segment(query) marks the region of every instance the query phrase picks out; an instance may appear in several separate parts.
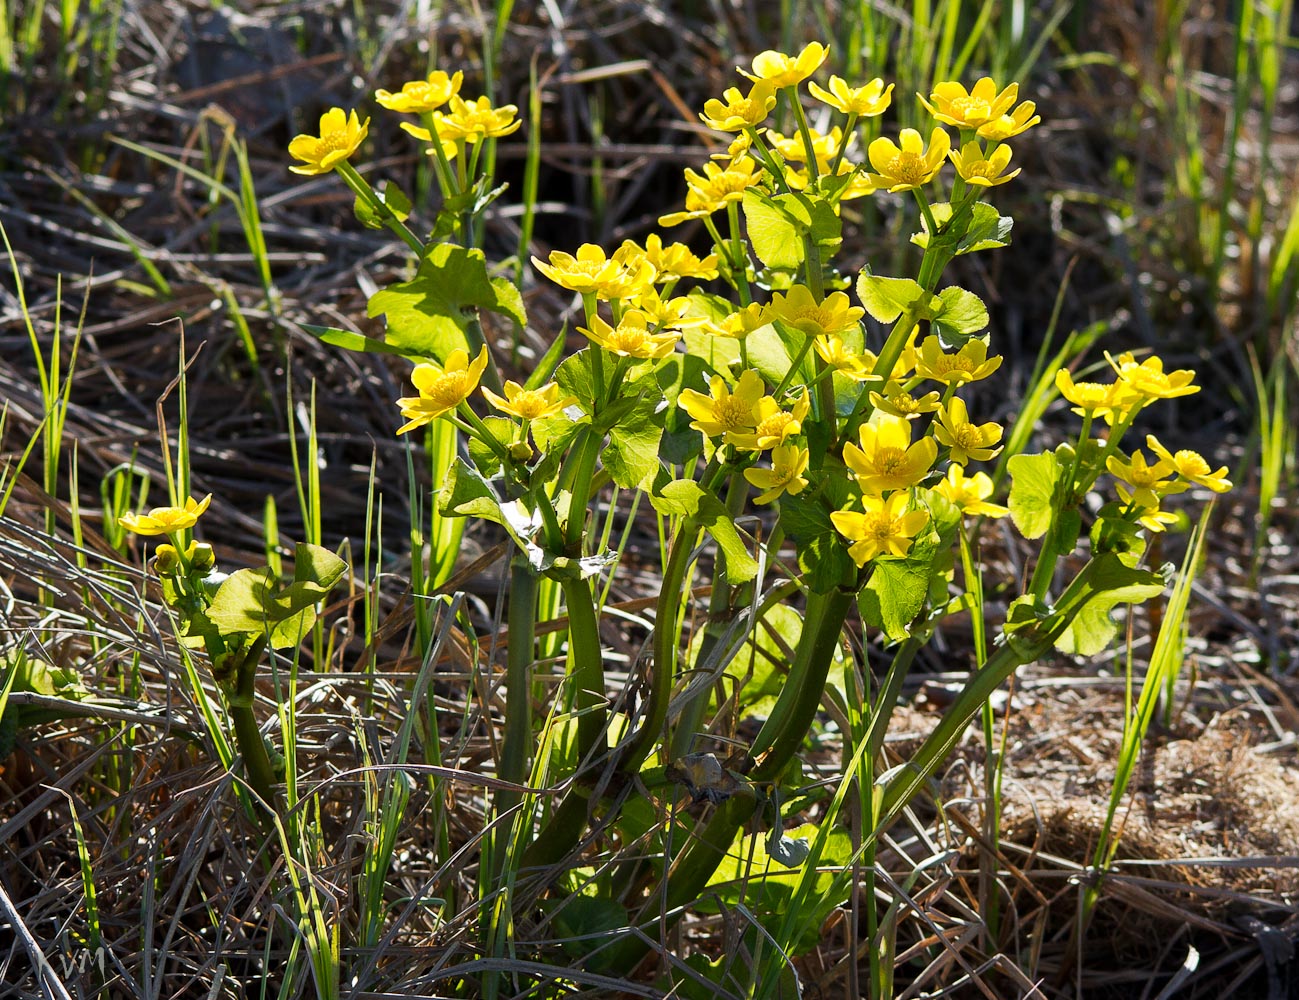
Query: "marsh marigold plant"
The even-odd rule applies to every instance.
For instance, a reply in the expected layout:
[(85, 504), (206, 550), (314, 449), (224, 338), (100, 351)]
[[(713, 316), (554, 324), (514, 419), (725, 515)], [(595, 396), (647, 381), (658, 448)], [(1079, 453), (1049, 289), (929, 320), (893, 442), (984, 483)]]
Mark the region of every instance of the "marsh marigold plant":
[[(534, 256), (523, 284), (549, 283), (569, 322), (536, 326), (518, 286), (478, 250), (484, 211), (495, 195), (486, 149), (520, 129), (515, 107), (462, 95), (463, 74), (439, 72), (374, 96), (387, 111), (421, 116), (404, 127), (427, 146), (442, 200), (407, 211), (389, 189), (381, 197), (347, 161), (358, 153), (369, 122), (335, 108), (290, 147), (297, 173), (340, 172), (368, 221), (387, 225), (414, 254), (412, 277), (375, 293), (369, 314), (386, 319), (385, 351), (409, 358), (415, 394), (396, 400), (394, 433), (426, 430), (439, 523), (485, 518), (509, 544), (508, 644), (493, 712), (503, 705), (493, 813), (482, 856), (483, 897), (504, 900), (486, 919), (486, 940), (520, 947), (507, 906), (545, 891), (539, 880), (515, 897), (510, 866), (558, 886), (580, 867), (591, 912), (657, 924), (612, 946), (603, 968), (635, 968), (651, 942), (705, 892), (731, 891), (718, 872), (745, 829), (779, 830), (781, 805), (804, 785), (798, 762), (837, 663), (854, 691), (876, 690), (844, 628), (891, 652), (893, 663), (858, 728), (881, 733), (911, 661), (948, 614), (984, 614), (976, 550), (984, 520), (1008, 517), (1034, 550), (1024, 585), (935, 734), (861, 801), (865, 847), (904, 809), (999, 682), (1051, 649), (1097, 653), (1115, 636), (1108, 608), (1160, 595), (1166, 582), (1145, 556), (1147, 538), (1177, 520), (1168, 507), (1192, 492), (1229, 489), (1224, 470), (1148, 437), (1145, 452), (1123, 443), (1145, 410), (1196, 392), (1193, 371), (1167, 370), (1159, 356), (1119, 354), (1104, 382), (1075, 381), (1068, 368), (1043, 381), (1079, 419), (1077, 438), (1048, 452), (1004, 454), (1030, 439), (1005, 403), (996, 333), (981, 296), (943, 279), (956, 255), (990, 253), (1009, 242), (1013, 224), (991, 201), (1020, 175), (1011, 144), (1041, 120), (1015, 81), (941, 81), (919, 99), (922, 127), (898, 129), (884, 118), (897, 101), (883, 78), (813, 80), (832, 53), (815, 40), (795, 53), (763, 51), (698, 115), (719, 141), (682, 175), (683, 207), (659, 218), (662, 228), (692, 223), (708, 246), (690, 246), (658, 233), (634, 234), (617, 247), (559, 246)], [(614, 510), (630, 496), (659, 531), (652, 614), (637, 619), (645, 649), (617, 662), (627, 687), (606, 672), (601, 603), (623, 566)], [(906, 273), (843, 272), (843, 203), (868, 213), (872, 199), (910, 227)], [(738, 651), (770, 633), (783, 653), (754, 731), (734, 725), (757, 705)], [(781, 982), (780, 957), (803, 946), (782, 915), (759, 908), (765, 934), (752, 982)], [(529, 345), (522, 382), (500, 377), (505, 353), (487, 331), (528, 325)], [(631, 817), (642, 794), (689, 829), (669, 846)], [(872, 746), (863, 774), (885, 772), (881, 745)], [(534, 642), (539, 614), (552, 623), (544, 646)], [(357, 337), (329, 330), (326, 340), (356, 348)], [(726, 765), (708, 750), (725, 733)], [(530, 780), (557, 794), (527, 796)], [(817, 100), (815, 129), (803, 102)]]

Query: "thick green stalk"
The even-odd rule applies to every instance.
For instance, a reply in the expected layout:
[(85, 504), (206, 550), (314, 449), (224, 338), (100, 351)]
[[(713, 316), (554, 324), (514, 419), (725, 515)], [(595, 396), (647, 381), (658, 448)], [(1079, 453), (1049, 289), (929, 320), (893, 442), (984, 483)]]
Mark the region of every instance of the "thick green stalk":
[(664, 573), (662, 587), (658, 598), (654, 632), (651, 684), (642, 725), (621, 760), (620, 767), (624, 773), (635, 772), (649, 755), (664, 726), (675, 672), (680, 604), (690, 558), (696, 543), (698, 531), (694, 519), (686, 517), (679, 526)]
[(258, 728), (252, 708), (254, 700), (256, 668), (267, 640), (263, 636), (253, 641), (236, 668), (234, 695), (227, 700), (237, 744), (244, 763), (246, 776), (252, 788), (270, 810), (275, 810), (275, 772), (268, 755), (266, 743)]
[(788, 679), (770, 715), (755, 740), (750, 755), (759, 762), (750, 776), (756, 781), (771, 781), (782, 771), (804, 740), (819, 706), (830, 664), (838, 647), (843, 623), (854, 602), (854, 595), (849, 591), (835, 590), (828, 594), (809, 593), (800, 640)]
[[(507, 609), (509, 642), (506, 667), (506, 712), (498, 774), (502, 780), (521, 786), (527, 779), (530, 751), (533, 744), (530, 707), (530, 682), (533, 659), (536, 599), (539, 578), (524, 556), (519, 554), (512, 560), (509, 600)], [(520, 802), (521, 794), (513, 789), (500, 791), (495, 802), (498, 817)], [(509, 823), (498, 827), (497, 862), (503, 861), (510, 838)]]
[(562, 584), (568, 613), (568, 679), (571, 710), (578, 712), (578, 760), (584, 760), (604, 737), (607, 719), (603, 664), (598, 622), (590, 587), (587, 581), (577, 578), (564, 580)]

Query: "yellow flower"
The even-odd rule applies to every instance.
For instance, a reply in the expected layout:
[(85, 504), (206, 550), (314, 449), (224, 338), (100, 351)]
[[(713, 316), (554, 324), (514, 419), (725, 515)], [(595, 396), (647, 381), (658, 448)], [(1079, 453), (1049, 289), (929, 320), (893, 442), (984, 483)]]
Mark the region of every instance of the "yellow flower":
[(746, 469), (743, 474), (749, 483), (763, 492), (754, 500), (757, 505), (764, 505), (772, 502), (785, 493), (797, 496), (809, 483), (801, 474), (808, 468), (809, 451), (794, 444), (782, 444), (774, 449), (771, 456), (772, 469), (754, 468)]
[(922, 136), (914, 129), (903, 129), (900, 134), (900, 147), (886, 137), (876, 138), (868, 148), (868, 158), (876, 172), (868, 174), (868, 180), (878, 188), (887, 188), (891, 193), (916, 189), (929, 182), (938, 173), (950, 148), (950, 137), (941, 127), (935, 127), (931, 132), (929, 148), (926, 152)]
[(964, 129), (975, 129), (1006, 114), (1010, 110), (1018, 96), (1018, 83), (1012, 83), (999, 93), (993, 80), (987, 76), (977, 81), (970, 92), (959, 82), (944, 82), (936, 84), (929, 100), (919, 97), (923, 105), (941, 122)]
[(740, 73), (755, 82), (764, 81), (774, 89), (795, 85), (810, 76), (824, 61), (830, 50), (820, 43), (812, 41), (795, 57), (771, 50), (760, 52), (752, 61), (752, 74), (736, 67)]
[(1160, 458), (1154, 465), (1149, 465), (1143, 452), (1139, 449), (1134, 452), (1129, 460), (1125, 461), (1118, 455), (1110, 455), (1106, 462), (1106, 468), (1114, 476), (1132, 487), (1136, 501), (1142, 507), (1157, 507), (1162, 496), (1185, 491), (1188, 484), (1167, 478), (1175, 473), (1173, 464)]
[(856, 353), (848, 349), (841, 338), (834, 334), (816, 336), (813, 347), (824, 362), (849, 379), (856, 382), (879, 380), (872, 371), (876, 358), (871, 352)]
[(970, 185), (981, 187), (996, 186), (1008, 182), (1021, 172), (1018, 168), (1008, 174), (1003, 174), (1012, 156), (1011, 148), (1006, 145), (999, 145), (985, 158), (978, 142), (970, 141), (963, 146), (959, 155), (954, 151), (949, 152), (948, 157), (953, 163), (959, 176)]
[(688, 246), (680, 243), (663, 244), (661, 237), (655, 233), (650, 233), (646, 239), (645, 247), (638, 246), (633, 240), (628, 239), (613, 253), (613, 259), (625, 264), (638, 259), (647, 260), (656, 271), (655, 282), (661, 282), (683, 278), (694, 278), (702, 280), (712, 280), (718, 276), (718, 257), (715, 253), (701, 259), (692, 252)]
[(380, 105), (390, 110), (406, 113), (417, 113), (428, 112), (438, 109), (459, 92), (464, 75), (460, 70), (449, 76), (443, 71), (438, 70), (431, 73), (426, 80), (411, 81), (404, 83), (400, 92), (394, 94), (384, 89), (377, 90), (374, 97)]
[(970, 422), (966, 405), (960, 397), (954, 397), (940, 410), (934, 432), (939, 442), (950, 448), (950, 461), (963, 465), (970, 461), (987, 461), (1000, 452), (1001, 447), (991, 447), (1001, 440), (1003, 429), (999, 424), (992, 422), (976, 425)]
[(1106, 355), (1121, 380), (1142, 399), (1147, 401), (1159, 398), (1171, 398), (1197, 393), (1201, 388), (1192, 384), (1195, 374), (1193, 370), (1178, 370), (1165, 373), (1162, 359), (1153, 355), (1138, 364), (1131, 352), (1126, 352), (1116, 360)]
[(625, 264), (615, 259), (608, 259), (601, 247), (590, 243), (580, 246), (575, 256), (559, 251), (551, 251), (548, 264), (533, 256), (532, 262), (543, 274), (562, 287), (582, 294), (593, 293), (601, 299), (625, 298), (647, 289), (652, 283), (655, 276), (653, 267), (646, 260)]
[(912, 420), (923, 413), (929, 413), (938, 410), (940, 406), (940, 394), (935, 390), (917, 397), (906, 391), (898, 381), (889, 381), (886, 385), (883, 393), (871, 390), (870, 399), (876, 410)]
[(875, 413), (870, 420), (862, 425), (859, 432), (861, 448), (850, 442), (844, 446), (843, 461), (853, 473), (862, 492), (869, 495), (878, 495), (917, 484), (927, 475), (937, 456), (937, 445), (932, 437), (927, 436), (911, 445), (911, 424), (907, 420), (887, 414)]
[(746, 132), (736, 133), (725, 151), (711, 154), (710, 158), (730, 163), (749, 155), (752, 145), (752, 137)]
[(592, 329), (579, 328), (591, 341), (618, 356), (642, 359), (661, 359), (671, 353), (681, 336), (678, 331), (652, 332), (649, 327), (649, 319), (645, 313), (634, 309), (627, 309), (615, 329), (599, 316), (593, 317)]
[(916, 375), (951, 385), (957, 385), (985, 378), (1000, 367), (1002, 356), (987, 357), (987, 345), (980, 339), (971, 339), (956, 353), (943, 352), (938, 337), (930, 335), (922, 342), (916, 364)]
[(1206, 487), (1216, 493), (1224, 493), (1232, 488), (1232, 482), (1226, 478), (1227, 469), (1225, 465), (1212, 472), (1207, 462), (1199, 453), (1189, 450), (1182, 450), (1172, 453), (1162, 445), (1154, 435), (1147, 435), (1146, 444), (1164, 462), (1168, 463), (1179, 476), (1188, 481)]
[(1157, 500), (1152, 504), (1143, 503), (1140, 489), (1135, 495), (1127, 490), (1120, 484), (1116, 488), (1119, 496), (1123, 503), (1132, 507), (1132, 512), (1137, 514), (1137, 522), (1152, 532), (1162, 532), (1168, 524), (1176, 523), (1178, 517), (1174, 514), (1160, 510)]
[(801, 433), (802, 423), (810, 410), (810, 400), (804, 391), (794, 402), (791, 411), (784, 411), (772, 396), (764, 396), (758, 400), (755, 416), (756, 423), (752, 434), (735, 433), (729, 437), (730, 442), (740, 449), (761, 451), (772, 449), (785, 444), (789, 438)]
[(765, 314), (765, 305), (760, 303), (752, 303), (716, 322), (706, 322), (705, 327), (706, 331), (715, 336), (721, 336), (737, 339), (743, 339), (756, 330), (767, 325), (769, 321)]
[(756, 162), (748, 157), (742, 157), (723, 167), (711, 162), (704, 164), (704, 175), (699, 174), (687, 167), (684, 172), (688, 188), (685, 204), (686, 211), (664, 215), (658, 220), (661, 225), (669, 227), (691, 219), (704, 217), (725, 207), (728, 202), (740, 202), (746, 189), (760, 182), (761, 175)]
[(705, 102), (704, 110), (699, 117), (709, 127), (720, 131), (737, 132), (759, 124), (764, 121), (776, 103), (775, 88), (770, 82), (760, 80), (754, 84), (747, 96), (737, 88), (728, 88), (724, 93), (723, 100), (711, 99)]
[(136, 534), (144, 536), (168, 535), (191, 528), (209, 506), (212, 494), (208, 494), (200, 501), (194, 501), (192, 497), (187, 497), (183, 507), (167, 506), (150, 509), (147, 513), (138, 515), (131, 513), (119, 517), (119, 524), (125, 529)]
[(841, 292), (832, 292), (819, 303), (815, 301), (811, 291), (804, 285), (793, 285), (787, 293), (775, 293), (763, 314), (768, 322), (777, 320), (809, 337), (817, 337), (837, 333), (855, 325), (864, 314), (863, 308), (851, 306), (848, 296)]
[(1138, 398), (1122, 380), (1112, 383), (1081, 382), (1075, 383), (1070, 372), (1063, 368), (1057, 372), (1055, 383), (1062, 396), (1074, 405), (1072, 411), (1080, 415), (1090, 413), (1095, 417), (1102, 417), (1112, 424), (1115, 419), (1123, 420)]
[(330, 172), (339, 163), (347, 160), (356, 150), (367, 136), (369, 119), (360, 121), (355, 110), (345, 114), (341, 108), (334, 107), (322, 114), (319, 124), (319, 137), (306, 134), (297, 135), (290, 143), (288, 148), (290, 155), (305, 163), (289, 166), (291, 172), (311, 176)]
[(928, 524), (929, 516), (924, 510), (905, 510), (911, 501), (907, 492), (898, 492), (886, 499), (868, 496), (863, 498), (864, 513), (847, 510), (834, 511), (830, 515), (832, 522), (839, 533), (852, 542), (848, 552), (859, 568), (881, 555), (904, 557), (911, 548), (915, 535)]
[(663, 299), (655, 288), (651, 286), (641, 292), (628, 298), (628, 303), (636, 310), (644, 314), (651, 325), (661, 329), (683, 330), (703, 325), (707, 321), (701, 317), (689, 315), (692, 304), (688, 297), (682, 296)]
[(948, 468), (945, 478), (934, 486), (934, 490), (948, 500), (960, 510), (963, 515), (977, 515), (999, 518), (1004, 516), (1010, 512), (1007, 507), (987, 502), (987, 498), (993, 493), (993, 482), (984, 472), (976, 472), (973, 477), (965, 478), (963, 466), (953, 463)]
[(681, 390), (677, 404), (693, 418), (690, 426), (700, 431), (708, 437), (730, 443), (751, 434), (758, 422), (758, 403), (765, 391), (765, 382), (755, 370), (745, 370), (741, 375), (733, 393), (721, 375), (714, 375), (710, 381), (710, 395), (706, 396), (692, 389)]
[(521, 127), (522, 121), (516, 118), (518, 108), (512, 104), (494, 108), (487, 97), (483, 96), (470, 103), (453, 94), (449, 100), (450, 111), (435, 119), (439, 135), (452, 139), (462, 139), (472, 144), (487, 138), (495, 138), (509, 135)]
[(889, 106), (894, 85), (884, 86), (882, 79), (876, 78), (859, 88), (851, 88), (842, 77), (830, 76), (828, 90), (822, 88), (814, 82), (809, 83), (809, 91), (815, 98), (845, 114), (869, 117), (881, 115)]
[(488, 361), (488, 353), (485, 344), (471, 363), (466, 350), (456, 349), (450, 353), (444, 366), (434, 363), (421, 363), (414, 368), (410, 379), (420, 394), (415, 397), (403, 397), (396, 402), (407, 421), (396, 433), (403, 434), (455, 410), (460, 403), (468, 399), (478, 387), (479, 381)]
[[(815, 129), (808, 129), (819, 170), (823, 173), (828, 173), (831, 160), (837, 155), (844, 138), (842, 130), (836, 125), (829, 133), (822, 133)], [(786, 162), (805, 163), (807, 159), (807, 149), (800, 134), (789, 138), (772, 130), (767, 130), (765, 137), (769, 145), (777, 151)]]
[[(452, 160), (458, 155), (459, 147), (458, 138), (460, 134), (457, 130), (449, 125), (449, 118), (436, 112), (433, 116), (433, 122), (442, 151), (447, 160)], [(433, 134), (426, 128), (407, 122), (400, 122), (400, 128), (417, 139), (426, 142), (433, 142)], [(429, 155), (436, 155), (436, 148), (430, 147), (425, 152)]]
[(574, 396), (560, 397), (560, 387), (554, 382), (548, 383), (538, 389), (530, 390), (513, 381), (507, 381), (503, 387), (504, 399), (484, 386), (480, 391), (494, 409), (527, 421), (540, 419), (560, 413), (568, 406), (577, 402)]
[(1021, 134), (1040, 122), (1041, 118), (1035, 114), (1035, 103), (1031, 101), (1024, 101), (1011, 112), (989, 121), (977, 129), (977, 135), (986, 140), (1000, 142)]

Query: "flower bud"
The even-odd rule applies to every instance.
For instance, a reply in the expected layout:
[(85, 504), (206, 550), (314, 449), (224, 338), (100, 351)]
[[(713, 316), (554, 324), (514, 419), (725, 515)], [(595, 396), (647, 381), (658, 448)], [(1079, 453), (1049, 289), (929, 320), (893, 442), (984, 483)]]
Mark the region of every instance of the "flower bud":
[(160, 576), (171, 576), (179, 569), (180, 563), (179, 553), (172, 545), (164, 543), (157, 546), (153, 561), (153, 569)]
[(215, 559), (212, 547), (208, 543), (191, 542), (186, 554), (193, 570), (202, 573), (207, 573), (215, 564)]
[(511, 445), (509, 449), (509, 454), (512, 459), (517, 462), (525, 462), (531, 459), (534, 454), (532, 447), (525, 441), (520, 441)]

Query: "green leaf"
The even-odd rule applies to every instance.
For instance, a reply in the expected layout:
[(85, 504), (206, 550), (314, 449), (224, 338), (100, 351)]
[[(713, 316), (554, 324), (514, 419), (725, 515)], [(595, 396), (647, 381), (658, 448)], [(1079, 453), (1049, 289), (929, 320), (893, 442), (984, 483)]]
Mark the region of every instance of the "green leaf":
[(794, 271), (801, 265), (804, 255), (803, 234), (810, 230), (812, 222), (810, 214), (800, 202), (770, 197), (754, 188), (745, 190), (742, 203), (749, 240), (755, 254), (766, 267)]
[(873, 318), (882, 323), (891, 323), (907, 310), (917, 311), (925, 318), (931, 313), (937, 298), (924, 290), (923, 286), (911, 279), (876, 276), (863, 269), (857, 281), (858, 296), (866, 310)]
[(475, 516), (504, 525), (508, 523), (495, 494), (482, 475), (457, 455), (439, 491), (438, 510), (444, 516)]
[(1097, 558), (1090, 574), (1088, 591), (1076, 605), (1072, 622), (1055, 643), (1057, 649), (1068, 654), (1087, 656), (1102, 652), (1116, 636), (1118, 625), (1110, 615), (1117, 605), (1139, 603), (1162, 594), (1166, 583), (1160, 574), (1128, 566), (1117, 553), (1108, 553)]
[[(770, 931), (780, 927), (794, 898), (794, 893), (803, 877), (803, 865), (791, 869), (770, 854), (768, 833), (761, 832), (739, 836), (709, 879), (707, 896), (716, 895), (723, 905), (733, 906), (743, 901)], [(850, 836), (845, 829), (835, 829), (829, 833), (820, 859), (819, 872), (814, 876), (799, 923), (802, 929), (792, 945), (794, 954), (801, 954), (818, 945), (822, 925), (833, 909), (845, 902), (851, 889), (849, 880), (835, 878), (835, 872), (847, 864), (853, 853)], [(788, 841), (813, 843), (819, 832), (815, 824), (807, 823), (783, 832)]]
[(962, 346), (966, 340), (985, 329), (989, 321), (988, 311), (982, 299), (973, 293), (952, 285), (938, 293), (939, 303), (932, 318), (934, 332), (942, 339), (944, 346), (950, 349)]
[(1055, 454), (1048, 452), (1034, 455), (1018, 455), (1011, 458), (1007, 464), (1012, 480), (1008, 503), (1013, 521), (1023, 536), (1030, 540), (1042, 537), (1050, 526), (1057, 486), (1063, 471)]
[(375, 338), (367, 337), (361, 334), (336, 328), (307, 324), (299, 324), (303, 330), (318, 337), (325, 344), (359, 352), (378, 353), (404, 357), (410, 356), (406, 351), (389, 345)]
[[(469, 454), (477, 468), (485, 475), (491, 475), (500, 469), (501, 461), (496, 451), (477, 437), (470, 437), (468, 443)], [(516, 427), (513, 421), (503, 417), (490, 416), (483, 418), (483, 424), (498, 443), (508, 448), (514, 439)]]
[[(958, 255), (1003, 247), (1009, 244), (1009, 235), (1013, 226), (1013, 219), (999, 214), (993, 206), (980, 201), (974, 206), (965, 232), (957, 239), (954, 254)], [(939, 203), (931, 206), (935, 221), (941, 228), (951, 217), (951, 204)], [(927, 226), (922, 218), (923, 232), (912, 235), (911, 242), (923, 248), (928, 248), (930, 237)]]
[(308, 543), (298, 543), (295, 547), (294, 578), (295, 582), (310, 584), (320, 588), (323, 597), (346, 573), (348, 564), (335, 553), (322, 546)]
[(698, 510), (700, 500), (705, 494), (703, 489), (694, 480), (682, 479), (669, 482), (649, 494), (650, 502), (657, 512), (666, 516), (691, 516)]
[(622, 904), (608, 897), (573, 893), (565, 896), (560, 900), (548, 901), (545, 908), (551, 911), (554, 936), (560, 940), (563, 950), (572, 957), (585, 959), (584, 966), (593, 972), (604, 973), (615, 971), (611, 963), (618, 959), (615, 949), (604, 948), (595, 950), (597, 942), (615, 937), (627, 928), (629, 921), (628, 912)]
[(788, 537), (795, 543), (800, 568), (803, 570), (808, 587), (816, 593), (828, 593), (838, 587), (853, 587), (857, 576), (857, 568), (848, 552), (847, 543), (833, 526), (826, 504), (820, 497), (802, 494), (795, 496), (784, 496), (780, 502), (780, 522)]
[(722, 502), (713, 496), (706, 495), (701, 499), (697, 516), (701, 524), (707, 528), (726, 558), (727, 574), (731, 583), (738, 584), (747, 582), (756, 576), (758, 567), (756, 560), (752, 557), (727, 508)]
[[(405, 221), (410, 215), (411, 203), (400, 187), (384, 179), (374, 189), (379, 201), (384, 204), (398, 221)], [(353, 208), (355, 216), (365, 227), (373, 229), (382, 229), (386, 225), (383, 214), (371, 205), (367, 199), (357, 196)]]
[(649, 485), (659, 467), (659, 445), (663, 430), (662, 417), (659, 411), (662, 393), (652, 368), (646, 367), (638, 377), (626, 379), (620, 391), (619, 398), (601, 417), (601, 424), (607, 419), (617, 419), (609, 431), (609, 445), (601, 454), (602, 463), (617, 486), (624, 488), (642, 488)]
[(218, 588), (206, 613), (206, 619), (216, 626), (222, 635), (243, 634), (251, 637), (265, 635), (272, 649), (297, 645), (314, 625), (316, 618), (314, 606), (324, 598), (346, 571), (346, 563), (330, 551), (319, 546), (300, 544), (297, 548), (294, 581), (282, 587), (269, 567), (239, 570), (227, 578)]
[(527, 321), (518, 288), (506, 280), (489, 278), (483, 251), (442, 243), (432, 248), (421, 262), (414, 280), (390, 286), (370, 297), (366, 313), (371, 317), (385, 315), (387, 322), (386, 344), (411, 355), (433, 357), (443, 361), (455, 349), (471, 350), (472, 346), (466, 334), (474, 309), (485, 309), (507, 316), (521, 325)]
[[(737, 708), (745, 715), (767, 718), (788, 676), (789, 657), (798, 644), (802, 626), (802, 618), (797, 611), (787, 605), (775, 605), (767, 609), (758, 625), (748, 633), (745, 640), (723, 671), (735, 682), (723, 690), (727, 696), (734, 690)], [(687, 660), (693, 670), (712, 665), (699, 663), (698, 655), (705, 642), (706, 630), (699, 629), (692, 640)], [(713, 704), (716, 704), (717, 690), (713, 691)]]
[(745, 583), (756, 575), (758, 567), (725, 505), (715, 497), (706, 493), (698, 484), (690, 480), (676, 480), (665, 485), (650, 494), (651, 503), (660, 513), (679, 516), (692, 516), (699, 525), (707, 529), (726, 558), (728, 578), (734, 583)]
[(555, 371), (555, 379), (563, 395), (575, 397), (583, 410), (588, 413), (593, 412), (595, 396), (594, 382), (591, 370), (591, 355), (594, 348), (584, 348), (564, 360)]
[(663, 428), (650, 420), (639, 421), (630, 420), (613, 427), (609, 433), (609, 445), (601, 454), (602, 463), (615, 484), (623, 488), (644, 488), (652, 479), (659, 467), (658, 450)]
[(890, 640), (896, 642), (908, 637), (911, 624), (920, 612), (930, 591), (930, 575), (928, 563), (918, 565), (908, 560), (878, 560), (869, 581), (859, 595), (859, 606), (864, 622), (881, 629)]

